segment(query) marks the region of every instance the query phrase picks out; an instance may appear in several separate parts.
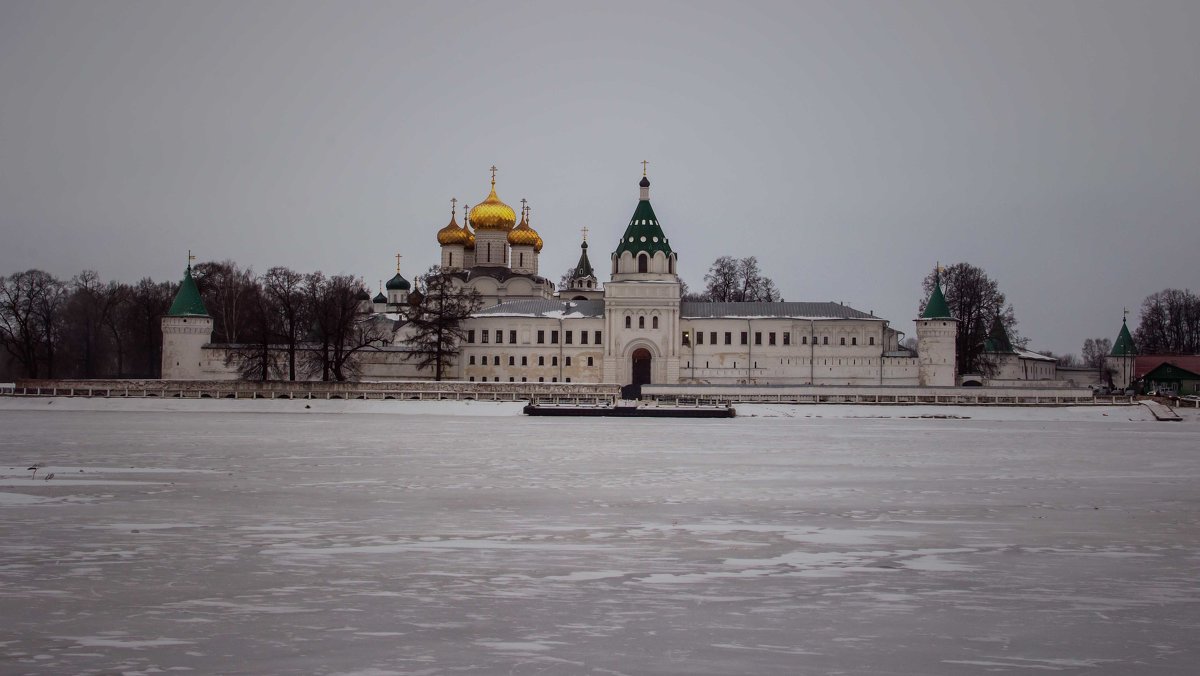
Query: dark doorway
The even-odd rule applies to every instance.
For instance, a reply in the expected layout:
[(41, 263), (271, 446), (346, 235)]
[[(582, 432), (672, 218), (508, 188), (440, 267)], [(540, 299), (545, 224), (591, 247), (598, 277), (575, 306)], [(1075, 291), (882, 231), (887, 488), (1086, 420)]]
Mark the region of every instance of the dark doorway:
[(632, 384), (638, 386), (651, 383), (651, 354), (646, 348), (639, 348), (632, 353)]

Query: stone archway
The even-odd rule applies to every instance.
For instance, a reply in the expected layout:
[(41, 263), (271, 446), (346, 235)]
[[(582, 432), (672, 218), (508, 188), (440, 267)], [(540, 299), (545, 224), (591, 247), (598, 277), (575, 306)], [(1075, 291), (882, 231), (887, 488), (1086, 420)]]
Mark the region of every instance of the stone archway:
[(649, 350), (643, 347), (635, 350), (632, 354), (632, 384), (637, 387), (651, 383), (652, 365), (652, 356)]

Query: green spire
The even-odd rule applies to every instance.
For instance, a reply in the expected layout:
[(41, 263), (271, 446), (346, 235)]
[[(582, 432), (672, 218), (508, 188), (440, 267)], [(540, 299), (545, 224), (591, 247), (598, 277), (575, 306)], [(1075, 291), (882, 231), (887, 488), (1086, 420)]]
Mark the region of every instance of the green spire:
[(940, 265), (935, 271), (935, 284), (925, 309), (921, 316), (921, 319), (953, 319), (942, 291), (940, 283)]
[(192, 275), (192, 269), (189, 261), (183, 280), (168, 312), (167, 316), (198, 316), (205, 317), (209, 316), (198, 289)]
[(985, 341), (985, 351), (991, 353), (1000, 353), (1013, 354), (1015, 351), (999, 314), (995, 316), (988, 338)]
[(1118, 338), (1112, 348), (1110, 356), (1136, 356), (1137, 350), (1127, 326), (1125, 319), (1123, 317), (1123, 323)]
[(636, 258), (637, 253), (645, 252), (651, 255), (659, 251), (669, 256), (672, 250), (649, 201), (649, 181), (644, 175), (640, 183), (641, 192), (639, 202), (614, 254), (618, 256), (625, 251), (631, 252)]
[(577, 279), (595, 275), (587, 254), (588, 245), (585, 239), (581, 245), (581, 255), (573, 273), (573, 277)]

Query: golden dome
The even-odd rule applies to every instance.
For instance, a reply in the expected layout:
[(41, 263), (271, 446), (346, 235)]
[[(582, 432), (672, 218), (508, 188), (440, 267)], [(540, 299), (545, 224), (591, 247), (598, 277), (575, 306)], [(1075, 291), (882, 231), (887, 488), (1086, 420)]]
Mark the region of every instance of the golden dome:
[(539, 234), (536, 239), (536, 243), (534, 245), (534, 249), (535, 253), (540, 253), (543, 247), (544, 243), (542, 239)]
[(443, 246), (450, 245), (461, 245), (466, 246), (469, 238), (465, 230), (459, 227), (453, 215), (451, 221), (444, 227), (437, 232), (437, 240), (439, 244)]
[(470, 214), (470, 221), (474, 226), (476, 230), (511, 230), (516, 222), (515, 213), (513, 209), (499, 199), (495, 190), (495, 182), (493, 173), (491, 191), (487, 198), (471, 209)]
[(536, 246), (541, 239), (537, 232), (529, 226), (527, 214), (523, 213), (523, 217), (519, 225), (508, 233), (507, 238), (508, 244), (514, 246)]

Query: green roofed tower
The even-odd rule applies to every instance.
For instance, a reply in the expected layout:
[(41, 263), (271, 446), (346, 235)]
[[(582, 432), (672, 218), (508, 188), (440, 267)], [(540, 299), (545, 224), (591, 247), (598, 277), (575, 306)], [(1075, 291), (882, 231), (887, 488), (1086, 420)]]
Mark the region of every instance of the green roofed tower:
[(986, 338), (984, 347), (986, 352), (997, 354), (1016, 354), (1002, 319), (999, 314), (995, 316), (988, 337)]
[(172, 317), (185, 317), (189, 316), (200, 317), (205, 317), (209, 316), (197, 286), (193, 278), (190, 259), (183, 279), (167, 314)]
[(951, 313), (943, 293), (940, 282), (940, 265), (935, 271), (934, 287), (929, 298), (924, 311), (921, 316), (922, 319), (952, 319)]
[(1137, 355), (1137, 350), (1127, 326), (1125, 319), (1123, 317), (1123, 323), (1119, 335), (1112, 348), (1109, 356), (1118, 357), (1131, 357)]
[(652, 255), (656, 252), (661, 252), (669, 256), (673, 253), (649, 200), (649, 179), (644, 175), (640, 182), (640, 199), (614, 254), (619, 257), (622, 253), (627, 251), (635, 255), (642, 252)]

